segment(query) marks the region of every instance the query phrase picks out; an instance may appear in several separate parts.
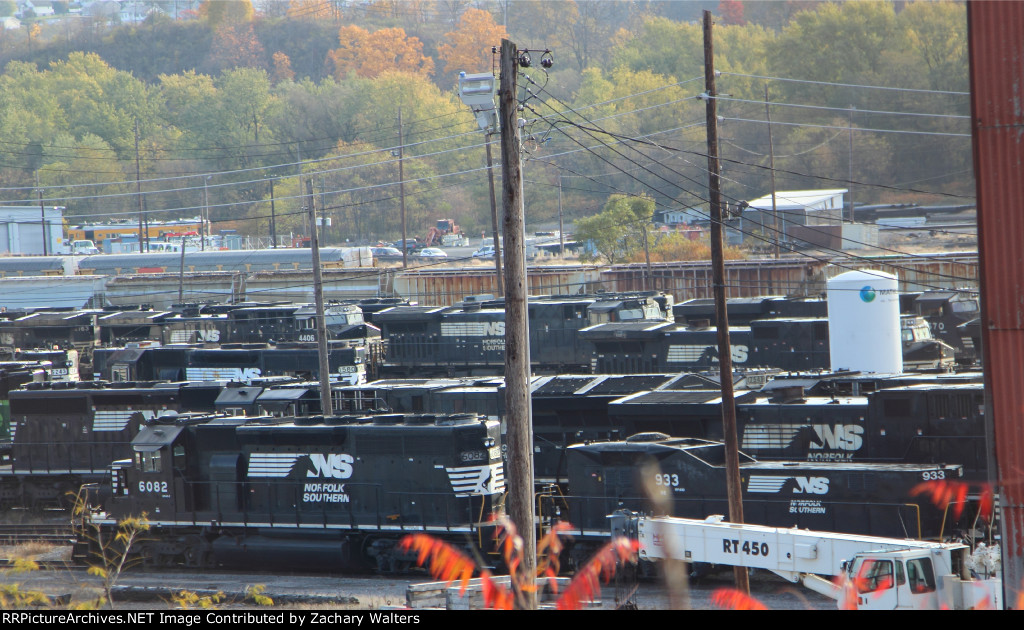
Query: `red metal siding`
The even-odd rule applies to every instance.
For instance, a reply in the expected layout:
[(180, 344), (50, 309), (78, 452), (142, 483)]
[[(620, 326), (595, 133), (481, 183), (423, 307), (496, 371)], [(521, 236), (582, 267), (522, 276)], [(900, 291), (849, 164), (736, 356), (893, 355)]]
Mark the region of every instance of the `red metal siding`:
[(1024, 217), (1024, 77), (1024, 2), (967, 2), (975, 168), (976, 175), (986, 388), (990, 403), (991, 441), (996, 459), (996, 479), (1002, 513), (1004, 593), (1006, 606), (1016, 607), (1024, 577), (1024, 491), (1024, 441), (1020, 427), (1024, 403)]

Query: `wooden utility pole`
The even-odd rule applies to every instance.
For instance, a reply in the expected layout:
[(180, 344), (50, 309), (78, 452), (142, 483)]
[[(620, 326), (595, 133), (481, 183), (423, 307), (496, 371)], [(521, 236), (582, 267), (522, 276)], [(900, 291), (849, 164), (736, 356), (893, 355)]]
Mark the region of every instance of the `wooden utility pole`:
[(509, 499), (509, 513), (523, 541), (523, 560), (520, 571), (526, 587), (517, 594), (521, 606), (527, 609), (537, 609), (536, 593), (532, 590), (537, 566), (536, 553), (535, 511), (533, 501), (534, 476), (532, 414), (530, 392), (530, 366), (524, 214), (522, 194), (521, 151), (518, 120), (517, 77), (518, 50), (513, 42), (503, 38), (501, 47), (499, 105), (502, 168), (504, 253), (505, 259), (505, 396), (507, 419)]
[[(716, 94), (713, 54), (712, 19), (710, 11), (704, 10), (703, 15), (708, 165), (709, 177), (709, 198), (711, 214), (711, 248), (713, 293), (715, 306), (722, 401), (723, 432), (725, 448), (727, 495), (729, 508), (729, 521), (736, 523), (743, 523), (742, 491), (739, 470), (738, 446), (731, 357), (731, 345), (727, 318), (723, 245), (724, 220), (721, 206)], [(745, 567), (734, 567), (734, 577), (737, 590), (749, 594), (749, 578)]]
[(558, 209), (559, 231), (559, 256), (564, 259), (564, 235), (562, 207), (562, 175), (560, 171), (559, 176), (559, 186)]
[(400, 204), (401, 222), (403, 269), (408, 269), (408, 249), (406, 227), (406, 212), (404, 188), (404, 146), (402, 116), (401, 107), (399, 107), (398, 114), (398, 140), (399, 146), (398, 150), (399, 166)]
[(498, 216), (496, 202), (494, 177), (492, 155), (490, 140), (491, 133), (486, 133), (485, 138), (486, 155), (490, 194), (490, 198), (492, 221), (492, 231), (494, 247), (494, 255), (496, 278), (496, 285), (497, 295), (500, 297), (504, 295), (504, 286), (502, 268), (501, 248)]
[[(45, 207), (43, 201), (43, 192), (41, 188), (37, 188), (37, 192), (38, 196), (41, 215), (42, 240), (43, 250), (43, 255), (48, 257), (48, 236), (46, 218)], [(38, 170), (36, 174), (37, 184), (39, 187)]]
[(773, 144), (768, 91), (768, 87), (766, 83), (765, 88), (765, 99), (766, 117), (768, 129), (769, 162), (772, 200), (773, 226), (774, 235), (772, 240), (774, 244), (774, 259), (780, 259), (780, 240), (781, 236), (777, 210), (777, 202), (775, 176)]
[(275, 203), (274, 179), (270, 179), (271, 212), (271, 219), (270, 223), (271, 241), (272, 248), (277, 248), (276, 218)]
[(322, 274), (319, 251), (318, 232), (316, 223), (315, 198), (313, 192), (312, 177), (306, 179), (308, 207), (308, 217), (311, 228), (310, 239), (315, 302), (320, 381), (322, 411), (325, 417), (333, 415), (329, 364), (328, 357), (328, 345), (322, 282)]
[(143, 222), (144, 216), (141, 192), (140, 169), (139, 144), (139, 128), (137, 117), (134, 122), (134, 136), (135, 156), (136, 178), (137, 200), (139, 211), (139, 226), (138, 230), (139, 236), (139, 254), (144, 253), (143, 244), (144, 240), (143, 229)]

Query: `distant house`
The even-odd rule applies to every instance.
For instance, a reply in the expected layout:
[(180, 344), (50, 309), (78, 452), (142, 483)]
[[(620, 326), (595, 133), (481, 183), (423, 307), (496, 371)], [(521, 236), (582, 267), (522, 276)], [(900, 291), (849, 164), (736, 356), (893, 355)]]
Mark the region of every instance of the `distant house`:
[(691, 225), (703, 222), (705, 223), (709, 221), (709, 210), (704, 206), (674, 210), (665, 210), (657, 211), (655, 218), (655, 222), (669, 226), (673, 226), (685, 224)]
[(165, 12), (158, 7), (154, 6), (152, 2), (132, 1), (126, 1), (121, 4), (120, 13), (120, 19), (122, 23), (139, 23), (145, 20), (151, 14), (165, 14)]
[(8, 17), (0, 18), (0, 27), (6, 30), (11, 30), (20, 29), (22, 25), (20, 20), (18, 18), (11, 16)]

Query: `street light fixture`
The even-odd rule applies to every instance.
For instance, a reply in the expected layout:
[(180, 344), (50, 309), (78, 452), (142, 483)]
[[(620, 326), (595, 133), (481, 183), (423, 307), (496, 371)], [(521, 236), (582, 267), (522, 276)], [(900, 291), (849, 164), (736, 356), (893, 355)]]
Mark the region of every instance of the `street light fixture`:
[(499, 296), (504, 296), (502, 266), (493, 170), (493, 164), (490, 145), (490, 135), (499, 131), (497, 110), (494, 101), (497, 89), (497, 81), (492, 73), (478, 73), (470, 74), (459, 72), (459, 95), (462, 102), (470, 107), (476, 117), (479, 127), (485, 134), (485, 143), (490, 192), (490, 198), (497, 292)]

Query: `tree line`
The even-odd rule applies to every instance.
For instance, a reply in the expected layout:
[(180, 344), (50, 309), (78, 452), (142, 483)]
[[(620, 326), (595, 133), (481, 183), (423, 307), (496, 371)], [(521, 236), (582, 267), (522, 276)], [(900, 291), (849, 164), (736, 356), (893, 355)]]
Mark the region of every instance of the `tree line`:
[[(259, 15), (249, 2), (201, 2), (191, 21), (153, 15), (139, 25), (111, 26), (92, 18), (0, 33), (0, 147), (0, 192), (6, 202), (62, 204), (75, 220), (192, 216), (208, 211), (216, 226), (266, 236), (273, 214), (278, 232), (304, 232), (308, 199), (300, 175), (312, 178), (315, 208), (334, 219), (325, 241), (393, 239), (398, 233), (400, 153), (410, 234), (420, 234), (437, 218), (452, 217), (472, 235), (490, 226), (483, 134), (456, 92), (458, 71), (489, 71), (497, 65), (492, 49), (504, 36), (533, 51), (551, 50), (553, 68), (521, 68), (527, 221), (555, 222), (560, 206), (567, 222), (599, 214), (613, 195), (647, 195), (658, 208), (706, 205), (702, 37), (698, 14), (705, 4), (716, 13), (715, 60), (719, 81), (724, 197), (738, 202), (769, 192), (769, 157), (774, 158), (779, 189), (850, 188), (856, 202), (947, 201), (972, 192), (965, 8), (955, 2), (858, 3), (715, 2), (385, 1), (347, 3), (306, 0), (268, 3)], [(769, 156), (767, 119), (770, 114), (774, 156)]]

